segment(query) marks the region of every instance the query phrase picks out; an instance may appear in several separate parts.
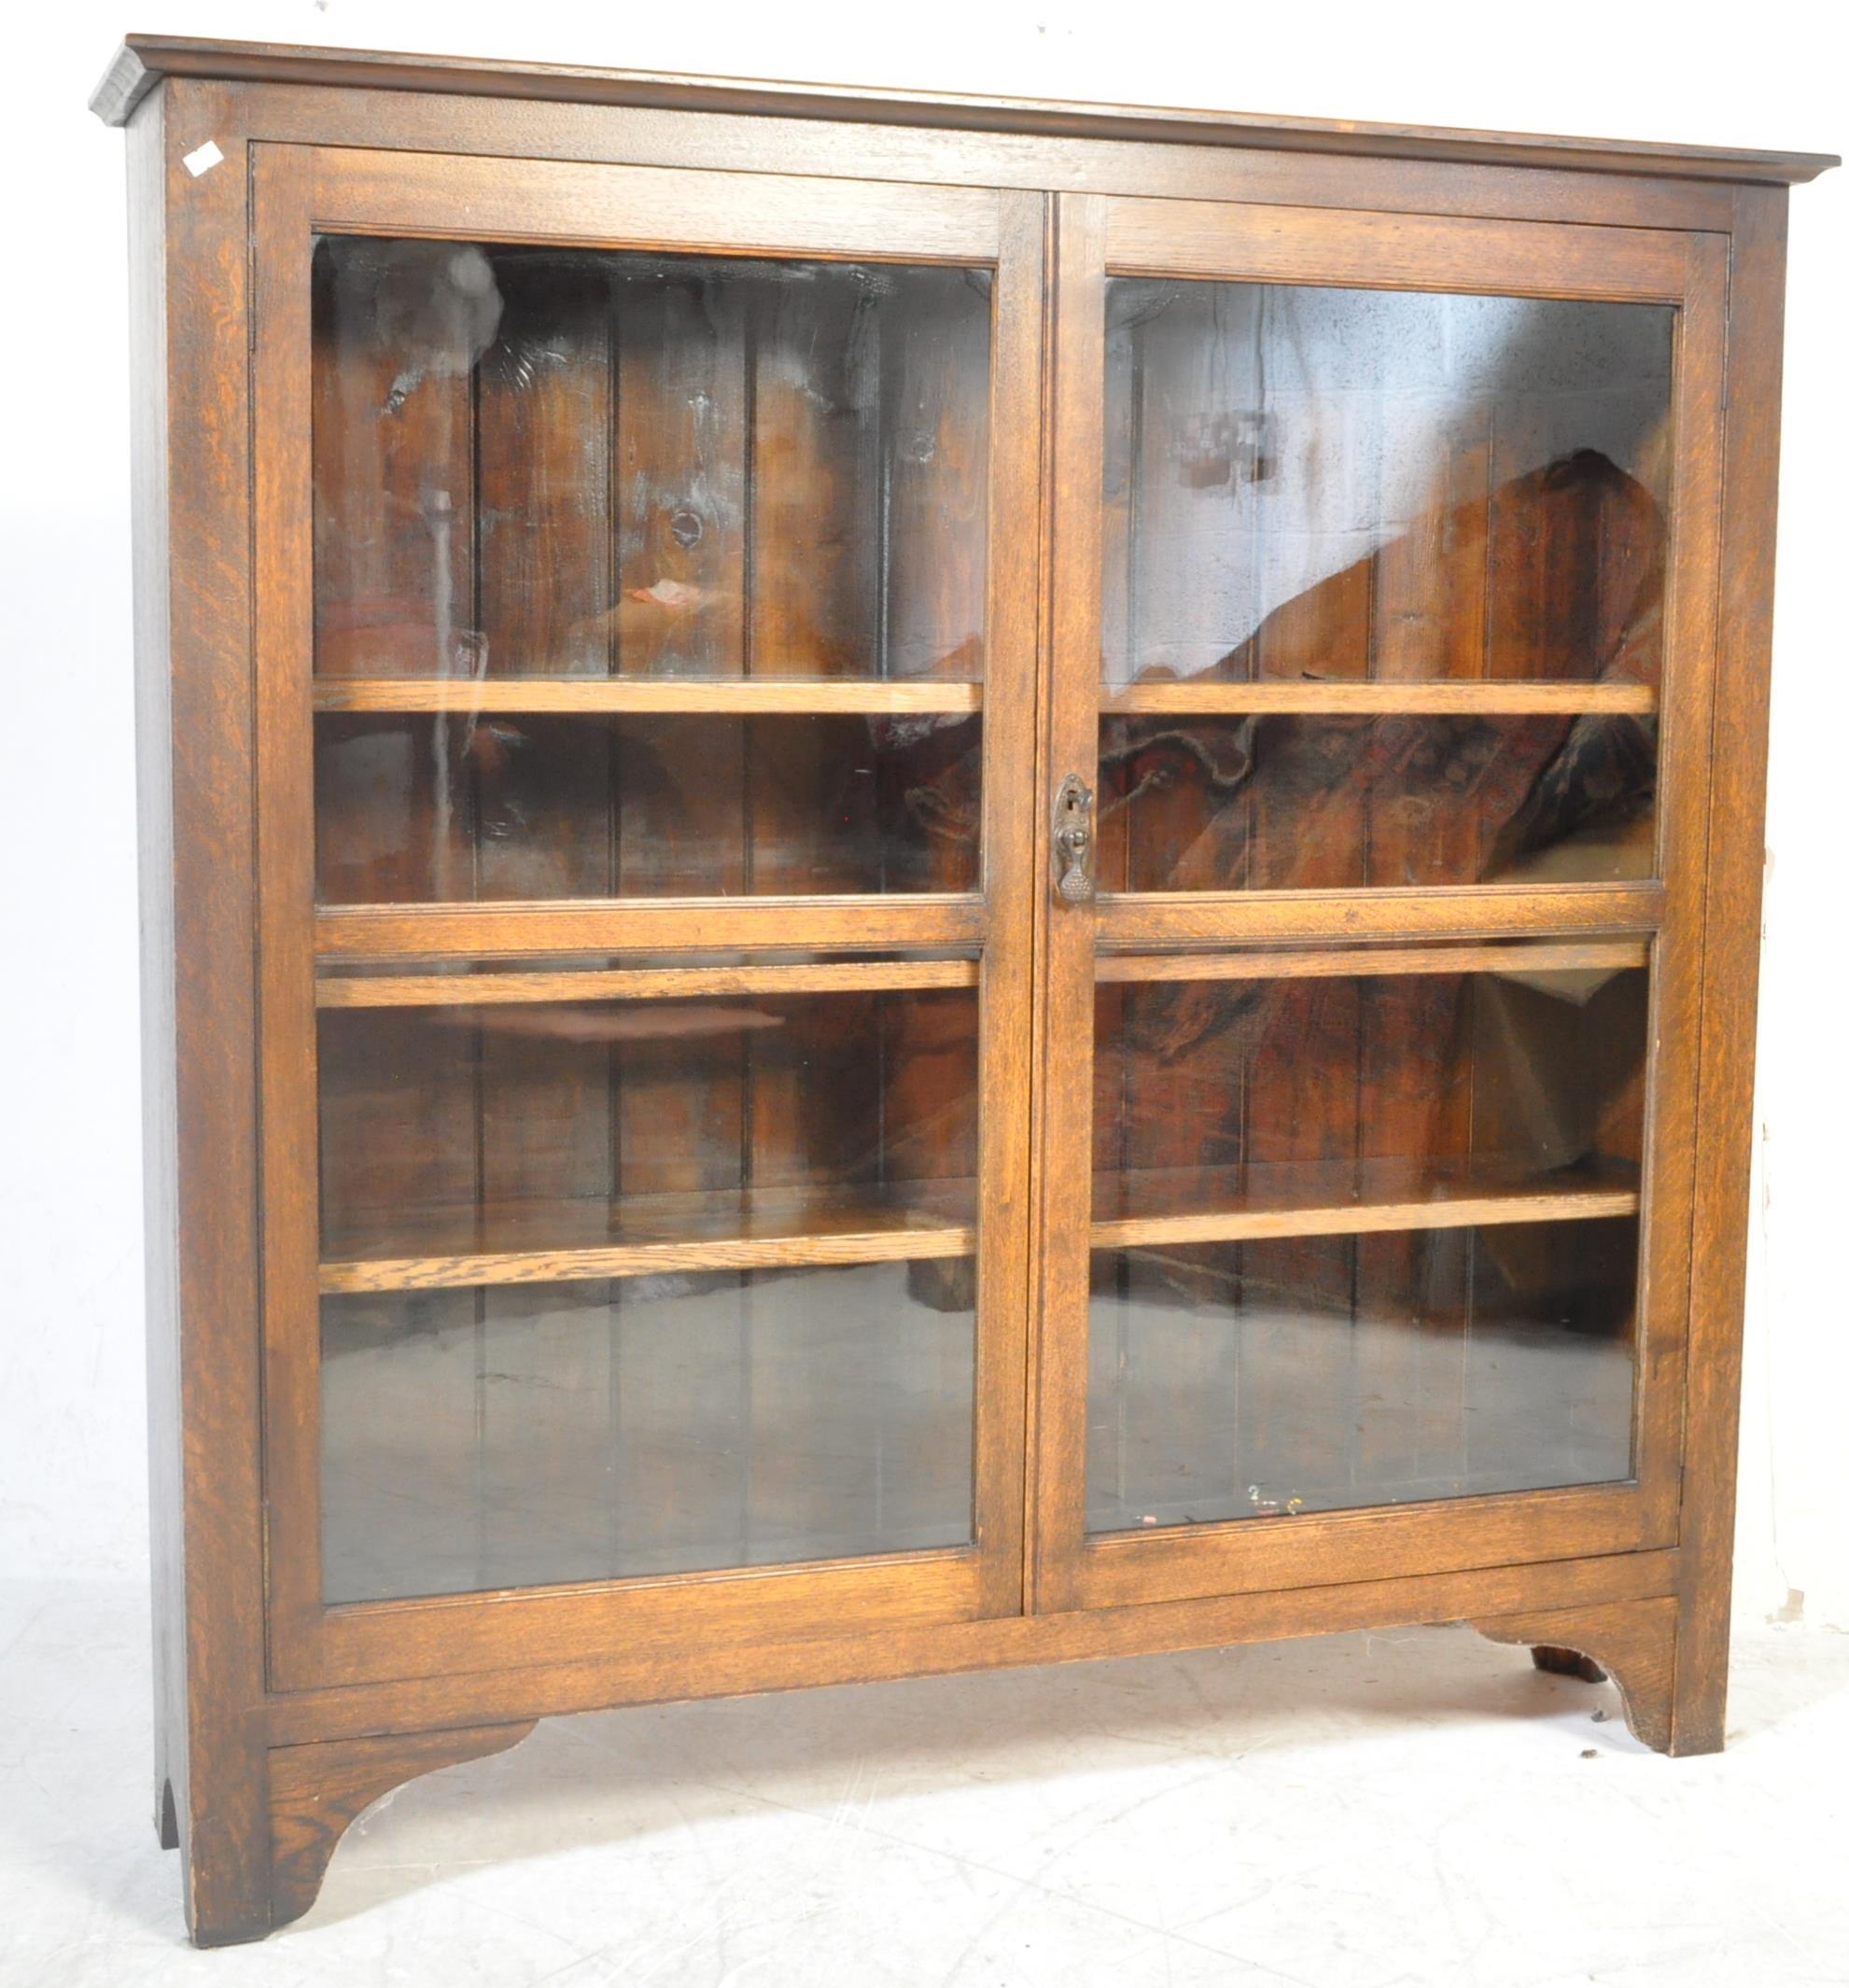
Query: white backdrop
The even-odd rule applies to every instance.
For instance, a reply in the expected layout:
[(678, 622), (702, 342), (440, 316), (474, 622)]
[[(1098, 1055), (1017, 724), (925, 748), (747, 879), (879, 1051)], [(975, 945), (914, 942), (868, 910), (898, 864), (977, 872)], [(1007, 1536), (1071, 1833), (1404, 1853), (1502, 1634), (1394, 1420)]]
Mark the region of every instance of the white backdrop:
[[(1824, 7), (1767, 0), (1751, 9), (1564, 4), (1531, 10), (1469, 5), (1109, 7), (1001, 0), (777, 7), (724, 0), (642, 9), (538, 0), (517, 8), (473, 0), (173, 0), (137, 19), (87, 0), (16, 18), (7, 127), (4, 315), (0, 315), (0, 654), (4, 654), (5, 971), (0, 973), (0, 1572), (138, 1576), (145, 1564), (145, 1525), (122, 142), (84, 112), (87, 95), (123, 28), (740, 75), (1825, 150), (1849, 148), (1840, 61), (1823, 58)], [(1836, 508), (1843, 479), (1842, 325), (1849, 294), (1849, 176), (1838, 172), (1793, 197), (1770, 844), (1737, 1598), (1742, 1613), (1849, 1626), (1849, 1314), (1841, 1156), (1849, 1094), (1840, 1022), (1849, 673)]]

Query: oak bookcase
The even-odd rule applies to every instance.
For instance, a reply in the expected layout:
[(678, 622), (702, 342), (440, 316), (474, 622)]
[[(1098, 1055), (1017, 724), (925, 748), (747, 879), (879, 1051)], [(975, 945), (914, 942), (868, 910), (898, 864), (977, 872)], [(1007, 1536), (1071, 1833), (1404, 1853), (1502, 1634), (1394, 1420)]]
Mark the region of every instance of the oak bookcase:
[(251, 1939), (305, 1911), (344, 1824), (387, 1788), (582, 1708), (1411, 1623), (1464, 1621), (1555, 1668), (1615, 1674), (1635, 1733), (1672, 1754), (1722, 1743), (1750, 1103), (1786, 193), (1824, 158), (816, 88), (132, 37), (94, 99), (131, 155), (160, 1829), (181, 1852), (195, 1940)]

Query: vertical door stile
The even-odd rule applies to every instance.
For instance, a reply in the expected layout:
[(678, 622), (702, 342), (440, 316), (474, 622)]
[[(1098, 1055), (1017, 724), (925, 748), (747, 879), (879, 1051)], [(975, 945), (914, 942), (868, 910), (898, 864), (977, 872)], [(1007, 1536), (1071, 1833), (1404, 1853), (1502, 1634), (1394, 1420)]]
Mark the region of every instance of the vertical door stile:
[(1711, 803), (1719, 714), (1716, 706), (1728, 246), (1717, 234), (1688, 237), (1688, 285), (1677, 329), (1673, 430), (1673, 531), (1664, 634), (1660, 861), (1666, 894), (1663, 920), (1656, 938), (1650, 1034), (1657, 1050), (1645, 1131), (1646, 1245), (1641, 1300), (1648, 1325), (1635, 1420), (1641, 1479), (1653, 1512), (1653, 1533), (1666, 1541), (1676, 1536), (1682, 1486), (1692, 1267), (1689, 1236), (1695, 1203), (1695, 1151)]
[(1069, 775), (1097, 788), (1096, 689), (1100, 641), (1102, 380), (1105, 200), (1099, 195), (1058, 195), (1053, 279), (1051, 606), (1045, 761), (1034, 823), (1045, 941), (1039, 1050), (1044, 1131), (1039, 1188), (1038, 1384), (1035, 1391), (1036, 1525), (1032, 1605), (1040, 1613), (1075, 1606), (1073, 1567), (1082, 1540), (1091, 1163), (1094, 906), (1063, 901), (1055, 888), (1052, 813), (1056, 792)]
[(988, 623), (983, 732), (983, 888), (987, 903), (981, 1014), (981, 1173), (976, 1483), (977, 1543), (983, 1557), (982, 1610), (985, 1615), (1019, 1614), (1026, 1605), (1030, 1252), (1031, 1239), (1030, 1162), (1035, 1016), (1036, 815), (1033, 766), (1040, 678), (1040, 528), (1044, 357), (1042, 332), (1047, 203), (1036, 192), (1001, 194), (1001, 242), (995, 281), (989, 425), (990, 473), (988, 513)]
[(309, 679), (313, 665), (312, 395), (310, 306), (305, 263), (313, 211), (314, 151), (266, 146), (255, 155), (253, 297), (264, 324), (252, 371), (255, 424), (255, 687), (258, 778), (260, 1258), (262, 1265), (265, 1541), (272, 1630), (267, 1656), (273, 1683), (287, 1683), (318, 1614), (321, 1534), (318, 1470), (321, 1406), (314, 1368), (301, 1354), (315, 1316), (319, 1231), (314, 941), (315, 847)]

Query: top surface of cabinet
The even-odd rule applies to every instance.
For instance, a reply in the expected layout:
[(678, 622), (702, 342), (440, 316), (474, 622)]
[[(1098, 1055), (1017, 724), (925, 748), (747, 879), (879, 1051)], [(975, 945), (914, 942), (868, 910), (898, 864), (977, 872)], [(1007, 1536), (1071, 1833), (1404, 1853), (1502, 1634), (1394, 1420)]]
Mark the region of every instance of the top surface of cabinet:
[(1834, 155), (1323, 119), (1171, 107), (1103, 105), (975, 94), (923, 94), (833, 84), (698, 77), (606, 68), (129, 34), (90, 101), (105, 122), (119, 125), (163, 76), (325, 85), (693, 110), (757, 111), (790, 117), (1028, 133), (1345, 153), (1367, 156), (1640, 173), (1730, 181), (1800, 184), (1842, 161)]

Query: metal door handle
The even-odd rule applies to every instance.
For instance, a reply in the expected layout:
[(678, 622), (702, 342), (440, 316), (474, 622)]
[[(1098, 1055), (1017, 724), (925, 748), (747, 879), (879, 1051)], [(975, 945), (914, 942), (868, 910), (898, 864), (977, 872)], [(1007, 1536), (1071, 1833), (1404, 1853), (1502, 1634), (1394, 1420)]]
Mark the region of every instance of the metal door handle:
[(1069, 904), (1087, 904), (1096, 898), (1092, 869), (1093, 838), (1092, 819), (1094, 792), (1077, 774), (1069, 774), (1062, 781), (1055, 797), (1053, 816), (1053, 847), (1055, 881), (1059, 897)]

